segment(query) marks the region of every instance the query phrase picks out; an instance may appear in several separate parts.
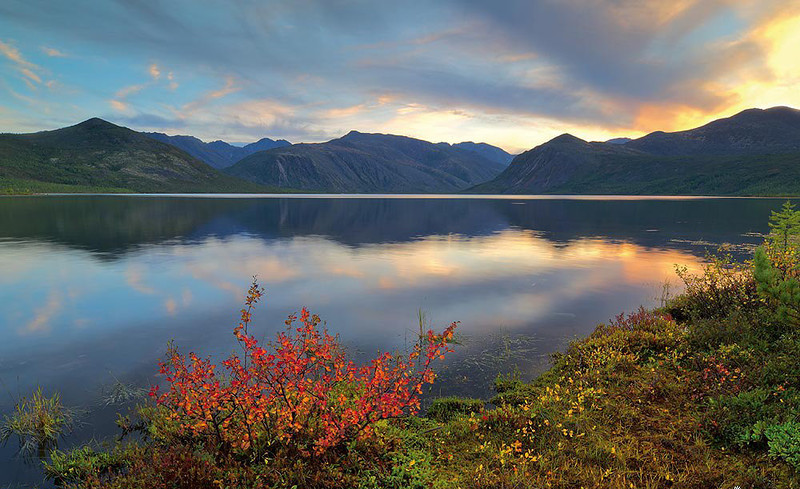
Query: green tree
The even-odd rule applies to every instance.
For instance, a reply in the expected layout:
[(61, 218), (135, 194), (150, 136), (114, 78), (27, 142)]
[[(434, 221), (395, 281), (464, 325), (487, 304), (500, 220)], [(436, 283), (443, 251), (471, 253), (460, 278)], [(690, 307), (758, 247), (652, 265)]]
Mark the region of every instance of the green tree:
[(800, 273), (796, 238), (800, 233), (800, 213), (788, 200), (778, 212), (773, 211), (769, 223), (771, 232), (764, 245), (757, 249), (754, 256), (754, 275), (759, 295), (774, 305), (779, 319), (795, 324), (800, 323)]
[(783, 205), (779, 212), (772, 211), (769, 221), (770, 233), (769, 239), (773, 246), (778, 246), (784, 251), (788, 251), (792, 241), (792, 237), (800, 234), (800, 213), (791, 202), (787, 200)]

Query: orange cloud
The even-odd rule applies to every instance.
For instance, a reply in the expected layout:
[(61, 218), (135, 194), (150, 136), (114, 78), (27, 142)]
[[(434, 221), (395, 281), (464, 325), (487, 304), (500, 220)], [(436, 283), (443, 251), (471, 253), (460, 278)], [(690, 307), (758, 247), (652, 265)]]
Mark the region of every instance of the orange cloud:
[(10, 44), (0, 41), (0, 53), (12, 62), (17, 70), (22, 75), (22, 79), (31, 90), (36, 90), (36, 86), (32, 83), (42, 84), (42, 77), (38, 74), (45, 71), (43, 68), (25, 59), (16, 47)]
[(367, 107), (363, 104), (359, 104), (348, 107), (331, 109), (324, 111), (321, 115), (326, 118), (332, 118), (332, 119), (352, 116), (363, 112)]
[(154, 63), (149, 66), (148, 71), (151, 77), (155, 80), (159, 79), (161, 75), (161, 72), (157, 64)]

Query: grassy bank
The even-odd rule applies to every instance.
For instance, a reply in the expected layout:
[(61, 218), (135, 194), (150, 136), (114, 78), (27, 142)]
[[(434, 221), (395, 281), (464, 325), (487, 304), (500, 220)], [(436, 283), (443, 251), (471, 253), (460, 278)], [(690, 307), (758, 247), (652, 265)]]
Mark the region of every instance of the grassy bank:
[(430, 379), (429, 362), (445, 354), (455, 324), (441, 334), (421, 335), (418, 349), (407, 356), (381, 356), (362, 368), (348, 364), (334, 338), (324, 335), (319, 318), (306, 314), (290, 319), (286, 334), (264, 349), (247, 331), (251, 311), (260, 296), (254, 285), (235, 334), (243, 353), (218, 366), (171, 349), (161, 371), (167, 376), (158, 403), (147, 403), (118, 421), (123, 435), (140, 434), (103, 450), (87, 446), (68, 452), (52, 451), (45, 468), (49, 479), (65, 487), (223, 488), (227, 487), (324, 488), (731, 488), (800, 488), (800, 249), (795, 242), (800, 230), (800, 215), (788, 206), (771, 221), (773, 233), (751, 262), (739, 265), (724, 257), (711, 260), (699, 276), (678, 270), (687, 288), (662, 308), (621, 315), (553, 357), (552, 368), (530, 384), (509, 376), (497, 378), (493, 399), (443, 398), (416, 416), (416, 394)]
[(81, 185), (64, 184), (26, 179), (0, 177), (0, 195), (25, 195), (49, 193), (132, 193), (133, 191), (124, 188)]

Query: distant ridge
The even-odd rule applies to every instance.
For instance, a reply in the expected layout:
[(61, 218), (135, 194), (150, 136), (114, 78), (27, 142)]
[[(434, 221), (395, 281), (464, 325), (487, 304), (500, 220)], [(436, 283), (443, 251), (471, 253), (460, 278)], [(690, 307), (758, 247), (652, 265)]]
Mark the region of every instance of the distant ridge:
[(486, 143), (462, 142), (461, 143), (453, 144), (452, 147), (474, 152), (490, 160), (503, 165), (506, 166), (513, 160), (514, 156), (508, 153), (504, 150), (495, 146), (490, 145)]
[(483, 156), (479, 151), (446, 144), (436, 144), (403, 136), (363, 133), (353, 131), (342, 137), (325, 143), (299, 144), (255, 153), (224, 170), (228, 174), (262, 184), (313, 191), (382, 193), (387, 192), (407, 193), (422, 192), (456, 192), (492, 178), (502, 171), (506, 165)]
[(219, 140), (206, 143), (196, 137), (182, 135), (170, 136), (163, 133), (154, 132), (150, 133), (143, 133), (155, 139), (172, 145), (182, 150), (215, 168), (220, 169), (230, 166), (245, 157), (256, 152), (291, 145), (287, 140), (273, 140), (269, 138), (263, 138), (256, 142), (248, 144), (242, 147), (232, 145), (226, 142)]
[(753, 195), (800, 195), (800, 111), (787, 107), (775, 107), (770, 109), (750, 109), (691, 130), (669, 133), (659, 131), (621, 144), (617, 142), (591, 143), (567, 134), (559, 136), (516, 157), (504, 171), (494, 179), (469, 190), (477, 193), (544, 194), (664, 194)]

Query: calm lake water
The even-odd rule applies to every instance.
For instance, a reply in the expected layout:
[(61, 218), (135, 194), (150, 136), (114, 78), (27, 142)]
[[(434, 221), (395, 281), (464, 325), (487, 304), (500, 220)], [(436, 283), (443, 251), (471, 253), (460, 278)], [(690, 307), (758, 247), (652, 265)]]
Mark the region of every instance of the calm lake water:
[[(488, 396), (491, 379), (500, 371), (518, 370), (523, 377), (530, 378), (546, 366), (547, 355), (620, 312), (658, 303), (665, 280), (679, 291), (674, 265), (698, 266), (707, 252), (727, 242), (741, 258), (763, 239), (770, 211), (782, 205), (778, 199), (521, 198), (349, 197), (137, 196), (0, 197), (0, 412), (9, 412), (16, 397), (40, 385), (48, 394), (60, 390), (67, 405), (84, 408), (82, 427), (61, 446), (114, 434), (113, 419), (125, 406), (104, 406), (102, 399), (117, 380), (143, 387), (158, 381), (156, 363), (171, 338), (184, 350), (221, 356), (233, 350), (232, 330), (251, 276), (256, 275), (268, 292), (254, 322), (267, 338), (283, 327), (285, 317), (305, 306), (321, 316), (357, 356), (408, 346), (418, 328), (420, 310), (436, 329), (458, 320), (462, 346), (446, 365), (434, 392)], [(38, 480), (38, 465), (15, 459), (16, 443), (14, 439), (0, 450), (0, 487)]]

